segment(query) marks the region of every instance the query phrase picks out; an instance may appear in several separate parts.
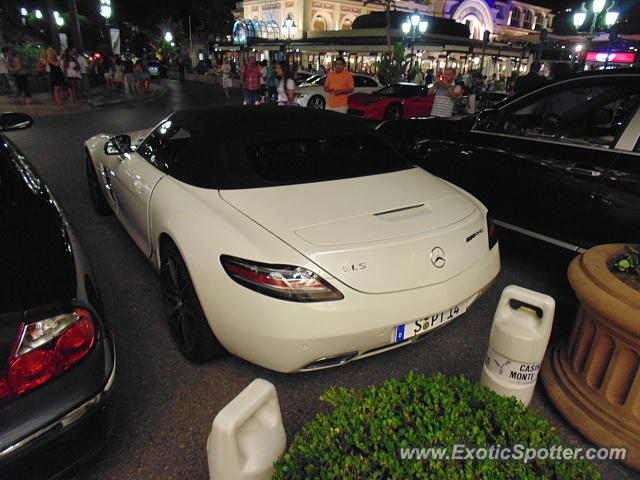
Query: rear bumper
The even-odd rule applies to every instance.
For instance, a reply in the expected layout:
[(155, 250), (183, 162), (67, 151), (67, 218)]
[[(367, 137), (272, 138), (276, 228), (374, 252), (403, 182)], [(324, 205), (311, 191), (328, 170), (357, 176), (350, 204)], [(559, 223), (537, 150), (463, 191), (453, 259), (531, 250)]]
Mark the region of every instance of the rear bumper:
[(237, 285), (225, 292), (225, 303), (219, 302), (220, 295), (201, 295), (201, 303), (216, 336), (230, 352), (249, 361), (273, 370), (284, 372), (302, 371), (335, 366), (414, 342), (414, 339), (398, 343), (394, 343), (396, 327), (434, 315), (466, 301), (468, 308), (492, 283), (500, 270), (499, 249), (497, 244), (471, 267), (457, 276), (442, 283), (416, 289), (384, 294), (366, 294), (350, 289), (334, 279), (327, 279), (345, 295), (343, 300), (333, 302), (301, 303), (288, 302), (271, 298)]

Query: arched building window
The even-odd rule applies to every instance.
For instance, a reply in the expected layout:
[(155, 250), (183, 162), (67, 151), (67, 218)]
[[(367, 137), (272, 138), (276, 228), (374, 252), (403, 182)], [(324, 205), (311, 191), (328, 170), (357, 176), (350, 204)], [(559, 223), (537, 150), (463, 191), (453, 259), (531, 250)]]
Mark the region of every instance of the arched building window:
[(249, 38), (276, 39), (280, 37), (280, 29), (276, 22), (272, 20), (266, 21), (243, 19), (238, 19), (235, 23), (233, 29), (233, 43), (239, 45), (246, 45)]
[(519, 8), (518, 7), (514, 7), (511, 11), (511, 17), (509, 23), (510, 26), (515, 27), (519, 27), (520, 25), (520, 20), (521, 12)]
[(327, 27), (326, 22), (324, 18), (320, 16), (316, 16), (313, 22), (313, 30), (316, 31), (323, 31), (327, 30)]
[(533, 27), (533, 13), (531, 10), (527, 10), (524, 17), (523, 28), (528, 29), (532, 29)]
[(536, 14), (535, 30), (541, 30), (546, 27), (545, 26), (545, 17), (543, 13), (540, 12)]
[(341, 30), (351, 30), (352, 19), (346, 18), (343, 22), (341, 28)]

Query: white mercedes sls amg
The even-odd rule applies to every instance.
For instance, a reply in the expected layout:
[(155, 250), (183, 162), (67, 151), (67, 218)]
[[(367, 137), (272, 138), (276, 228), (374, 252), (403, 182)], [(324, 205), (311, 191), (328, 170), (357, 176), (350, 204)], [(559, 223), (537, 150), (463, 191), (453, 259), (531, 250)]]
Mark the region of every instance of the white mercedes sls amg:
[(239, 106), (175, 112), (152, 129), (121, 135), (98, 134), (86, 141), (88, 186), (97, 213), (114, 214), (160, 274), (167, 320), (180, 350), (191, 362), (205, 362), (229, 352), (264, 367), (283, 372), (315, 370), (334, 366), (408, 344), (462, 314), (490, 285), (500, 270), (499, 248), (485, 207), (469, 194), (415, 166), (391, 148), (362, 120), (330, 112), (296, 108)]

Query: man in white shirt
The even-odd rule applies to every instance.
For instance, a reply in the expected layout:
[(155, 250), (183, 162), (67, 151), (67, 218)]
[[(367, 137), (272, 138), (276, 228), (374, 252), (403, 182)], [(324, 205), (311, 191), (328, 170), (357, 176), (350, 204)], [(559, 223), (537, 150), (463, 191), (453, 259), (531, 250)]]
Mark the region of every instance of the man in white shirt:
[(429, 95), (435, 95), (435, 97), (431, 113), (432, 116), (441, 117), (449, 117), (453, 115), (454, 100), (462, 96), (462, 88), (454, 83), (455, 73), (455, 69), (451, 68), (447, 68), (443, 76), (439, 77), (433, 85), (428, 91)]
[(82, 78), (81, 91), (82, 98), (89, 98), (89, 91), (88, 68), (88, 63), (85, 57), (81, 54), (77, 54), (76, 59), (80, 67), (80, 73)]

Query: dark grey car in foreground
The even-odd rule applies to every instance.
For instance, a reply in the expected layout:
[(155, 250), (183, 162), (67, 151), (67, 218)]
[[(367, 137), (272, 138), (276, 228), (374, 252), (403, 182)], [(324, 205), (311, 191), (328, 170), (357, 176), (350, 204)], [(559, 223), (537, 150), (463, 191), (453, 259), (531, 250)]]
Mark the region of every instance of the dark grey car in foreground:
[[(115, 352), (111, 327), (104, 319), (100, 297), (89, 264), (82, 251), (75, 234), (53, 196), (25, 158), (7, 138), (0, 136), (0, 381), (0, 479), (27, 479), (56, 478), (93, 453), (105, 442), (113, 424), (113, 417), (108, 401), (115, 375)], [(0, 117), (0, 127), (4, 131), (30, 127), (31, 119), (23, 114), (5, 114)]]

